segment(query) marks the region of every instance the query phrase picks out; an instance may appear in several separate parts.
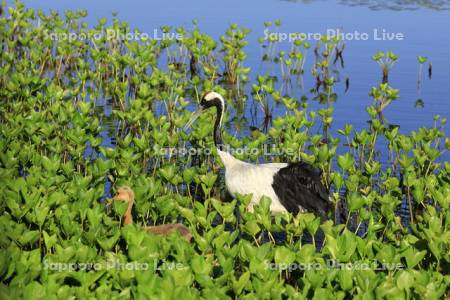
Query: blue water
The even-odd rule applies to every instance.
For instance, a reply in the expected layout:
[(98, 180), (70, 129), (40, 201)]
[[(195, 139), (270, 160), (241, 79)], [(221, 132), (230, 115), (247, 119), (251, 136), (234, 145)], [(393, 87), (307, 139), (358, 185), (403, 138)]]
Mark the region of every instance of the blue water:
[[(336, 90), (339, 96), (335, 106), (333, 130), (342, 128), (345, 123), (351, 123), (357, 128), (366, 127), (368, 117), (364, 109), (373, 100), (367, 95), (371, 87), (377, 85), (381, 80), (381, 68), (370, 58), (378, 51), (393, 51), (399, 56), (399, 60), (392, 70), (389, 78), (391, 86), (400, 89), (400, 99), (391, 104), (385, 111), (385, 115), (389, 122), (400, 125), (400, 132), (407, 133), (422, 126), (434, 126), (433, 116), (437, 114), (444, 117), (450, 117), (450, 20), (450, 1), (352, 1), (348, 0), (334, 1), (280, 1), (276, 0), (218, 1), (199, 0), (190, 2), (180, 0), (130, 1), (89, 1), (47, 0), (38, 1), (25, 0), (26, 6), (45, 10), (88, 9), (89, 15), (85, 21), (92, 25), (101, 17), (112, 18), (112, 13), (117, 11), (119, 19), (129, 22), (130, 26), (138, 29), (151, 35), (163, 25), (192, 27), (192, 19), (198, 19), (200, 29), (216, 38), (223, 34), (228, 26), (232, 23), (251, 29), (246, 50), (248, 56), (243, 65), (252, 68), (252, 80), (264, 70), (261, 66), (261, 53), (257, 39), (264, 36), (263, 21), (282, 20), (281, 32), (325, 33), (329, 29), (340, 29), (346, 33), (363, 33), (369, 36), (368, 40), (347, 40), (344, 53), (345, 67), (341, 74), (343, 78), (350, 77), (350, 90), (345, 95), (343, 82), (337, 85)], [(419, 95), (417, 88), (418, 63), (417, 55), (427, 56), (433, 65), (433, 76), (430, 81), (427, 76), (427, 63), (424, 68), (422, 88)], [(296, 96), (305, 95), (310, 96), (308, 90), (314, 86), (314, 80), (310, 73), (311, 66), (314, 60), (313, 50), (309, 49), (307, 57), (304, 80), (305, 89), (296, 91)], [(404, 40), (391, 41), (374, 39), (374, 30), (403, 34)], [(423, 99), (425, 104), (424, 108), (414, 108), (417, 98)], [(290, 48), (289, 42), (283, 42), (278, 50)], [(285, 111), (275, 108), (275, 115), (282, 115)], [(442, 159), (449, 160), (450, 154), (446, 153)], [(450, 132), (446, 125), (446, 135)], [(312, 107), (321, 107), (313, 103)]]

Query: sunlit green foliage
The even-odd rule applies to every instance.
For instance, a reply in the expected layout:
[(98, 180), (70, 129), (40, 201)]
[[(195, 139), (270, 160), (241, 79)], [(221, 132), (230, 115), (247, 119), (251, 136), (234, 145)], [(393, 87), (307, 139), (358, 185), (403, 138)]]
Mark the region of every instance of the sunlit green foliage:
[[(257, 148), (257, 153), (236, 153), (235, 157), (255, 162), (262, 158), (265, 145), (281, 154), (268, 157), (274, 161), (308, 161), (323, 171), (323, 180), (332, 191), (336, 207), (347, 206), (345, 224), (339, 224), (333, 219), (323, 222), (311, 213), (270, 215), (270, 200), (265, 197), (252, 213), (245, 210), (251, 198), (245, 195), (224, 203), (223, 182), (213, 147), (210, 113), (203, 115), (189, 134), (180, 130), (190, 117), (189, 106), (196, 105), (203, 91), (213, 89), (223, 93), (231, 104), (240, 99), (242, 85), (249, 81), (249, 72), (244, 63), (247, 31), (233, 24), (218, 42), (200, 31), (195, 20), (192, 29), (164, 27), (162, 31), (184, 34), (181, 40), (152, 40), (128, 41), (106, 36), (107, 30), (132, 33), (128, 25), (116, 19), (109, 26), (104, 18), (92, 29), (82, 22), (86, 11), (46, 14), (28, 9), (17, 2), (0, 21), (1, 60), (0, 67), (0, 211), (0, 299), (137, 298), (141, 299), (194, 298), (288, 298), (345, 299), (404, 298), (409, 297), (432, 299), (448, 296), (450, 254), (450, 163), (441, 160), (441, 154), (450, 148), (450, 142), (444, 132), (445, 118), (436, 117), (435, 126), (404, 134), (378, 116), (398, 96), (398, 92), (386, 83), (372, 89), (367, 100), (369, 125), (358, 130), (348, 123), (335, 137), (331, 132), (335, 80), (328, 71), (330, 52), (340, 48), (339, 41), (322, 41), (313, 74), (322, 81), (318, 101), (326, 106), (317, 112), (309, 109), (308, 99), (297, 99), (281, 92), (271, 76), (261, 75), (252, 84), (253, 101), (265, 108), (270, 98), (285, 107), (286, 115), (274, 117), (266, 133), (260, 129), (241, 139), (226, 133), (223, 139), (233, 148)], [(106, 206), (104, 201), (110, 185), (113, 191), (124, 183), (131, 186), (136, 194), (135, 225), (121, 226), (124, 205)], [(304, 74), (303, 53), (310, 45), (294, 41), (294, 52), (277, 55), (284, 77)], [(139, 228), (148, 222), (158, 224), (180, 222), (187, 224), (194, 235), (191, 244), (176, 234), (167, 237), (153, 236)], [(409, 227), (401, 222), (397, 209), (406, 200), (409, 212)], [(86, 39), (52, 39), (51, 33), (85, 35)], [(212, 155), (175, 151), (189, 146), (212, 151)], [(269, 41), (267, 59), (275, 59), (276, 41)], [(314, 237), (319, 231), (326, 237), (321, 249)], [(276, 232), (286, 233), (282, 240), (272, 238)], [(339, 261), (341, 267), (325, 265), (330, 260)], [(106, 135), (116, 140), (116, 146), (108, 145)], [(314, 236), (311, 243), (301, 240), (307, 234)], [(398, 59), (388, 52), (387, 59), (393, 62)], [(384, 60), (385, 56), (378, 54), (374, 60)], [(235, 116), (229, 111), (224, 121)], [(381, 268), (389, 264), (402, 268)], [(264, 241), (263, 234), (269, 235), (271, 241)], [(361, 235), (360, 226), (368, 227)], [(369, 264), (369, 269), (355, 267)]]

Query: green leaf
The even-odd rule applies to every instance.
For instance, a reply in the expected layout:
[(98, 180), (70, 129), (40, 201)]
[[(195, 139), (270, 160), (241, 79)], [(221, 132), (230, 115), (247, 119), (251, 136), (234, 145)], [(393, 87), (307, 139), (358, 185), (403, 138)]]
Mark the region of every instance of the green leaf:
[(126, 211), (127, 211), (128, 205), (128, 203), (124, 201), (114, 200), (113, 201), (113, 206), (114, 210), (118, 216), (122, 217), (124, 216)]
[(422, 64), (426, 62), (427, 61), (427, 57), (421, 56), (419, 56), (421, 55), (417, 56), (417, 59), (420, 64)]
[(246, 222), (244, 226), (245, 231), (249, 233), (250, 235), (254, 236), (260, 232), (261, 230), (259, 226), (257, 221), (255, 220), (250, 220)]
[(33, 230), (35, 231), (28, 231), (20, 236), (19, 238), (18, 236), (18, 240), (20, 244), (25, 245), (29, 243), (33, 243), (37, 241), (39, 239), (40, 233), (38, 230)]
[(25, 299), (42, 299), (45, 297), (46, 291), (45, 293), (45, 288), (39, 283), (36, 281), (32, 281), (31, 283), (26, 286), (23, 292), (25, 293), (23, 294)]
[(213, 187), (215, 182), (217, 179), (217, 175), (209, 172), (207, 174), (203, 175), (200, 176), (200, 178), (201, 182), (205, 184), (208, 188), (212, 188)]
[(250, 277), (250, 272), (246, 271), (248, 272), (244, 272), (237, 281), (233, 280), (233, 289), (236, 294), (236, 295), (240, 295), (242, 292), (242, 291), (246, 285), (249, 281)]
[(303, 245), (299, 252), (297, 254), (297, 260), (302, 263), (309, 263), (313, 262), (316, 252), (314, 245), (310, 244), (306, 244), (304, 245)]
[(348, 151), (345, 155), (339, 155), (337, 159), (337, 162), (340, 168), (344, 171), (349, 171), (352, 166), (353, 166), (354, 162), (354, 160), (352, 156)]
[(292, 251), (288, 248), (284, 246), (281, 246), (276, 248), (274, 258), (276, 264), (280, 266), (284, 266), (287, 267), (294, 262), (295, 258), (295, 255), (293, 251)]
[(50, 249), (57, 244), (57, 238), (56, 234), (50, 236), (46, 231), (43, 231), (44, 242), (47, 249)]
[(337, 240), (332, 236), (327, 234), (326, 237), (326, 243), (325, 248), (330, 254), (332, 258), (336, 260), (338, 258), (339, 252)]
[(365, 204), (365, 200), (362, 196), (357, 193), (353, 192), (355, 193), (351, 193), (347, 198), (347, 203), (350, 210), (351, 211), (355, 211), (359, 209)]
[(196, 274), (200, 274), (209, 275), (212, 269), (212, 265), (209, 264), (209, 261), (205, 260), (206, 259), (202, 256), (198, 255), (194, 257), (193, 257), (191, 261), (191, 265), (192, 269)]
[(351, 270), (339, 270), (338, 277), (341, 288), (345, 290), (350, 290), (353, 286), (353, 271)]
[(110, 251), (117, 243), (120, 237), (120, 231), (117, 230), (112, 237), (108, 238), (98, 238), (97, 241), (103, 250), (108, 251)]
[(397, 282), (396, 280), (397, 285), (400, 289), (409, 290), (414, 284), (414, 277), (410, 272), (409, 270), (401, 270), (400, 269), (399, 274), (397, 277)]

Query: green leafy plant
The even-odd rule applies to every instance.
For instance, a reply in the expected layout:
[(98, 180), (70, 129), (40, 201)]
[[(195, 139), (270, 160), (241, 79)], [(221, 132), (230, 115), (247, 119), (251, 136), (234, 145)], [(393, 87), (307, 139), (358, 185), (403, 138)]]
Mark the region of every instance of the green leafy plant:
[[(248, 31), (232, 24), (218, 42), (201, 31), (195, 19), (190, 28), (161, 27), (161, 32), (183, 34), (182, 40), (124, 40), (105, 33), (110, 32), (132, 33), (129, 25), (113, 16), (112, 21), (101, 19), (93, 27), (85, 24), (86, 11), (46, 12), (29, 9), (20, 2), (14, 2), (0, 19), (0, 64), (0, 176), (2, 184), (0, 209), (0, 299), (57, 298), (289, 298), (401, 298), (434, 299), (448, 297), (450, 253), (450, 198), (450, 165), (441, 155), (450, 149), (450, 141), (446, 135), (446, 118), (436, 116), (432, 126), (405, 133), (385, 120), (382, 112), (401, 95), (387, 83), (388, 73), (398, 58), (392, 52), (375, 54), (374, 59), (383, 67), (383, 83), (369, 91), (374, 103), (367, 108), (368, 126), (347, 125), (332, 131), (338, 71), (343, 69), (343, 42), (336, 39), (323, 39), (313, 50), (316, 56), (312, 74), (317, 86), (299, 99), (286, 86), (286, 82), (302, 85), (294, 77), (308, 76), (304, 70), (309, 43), (299, 40), (293, 41), (291, 51), (277, 52), (280, 40), (273, 38), (261, 41), (263, 61), (269, 68), (253, 78), (249, 68), (244, 67)], [(265, 197), (249, 211), (252, 195), (237, 195), (229, 202), (224, 192), (224, 179), (216, 160), (211, 131), (211, 115), (202, 115), (190, 133), (180, 130), (191, 116), (187, 108), (196, 105), (204, 90), (217, 90), (232, 99), (236, 92), (223, 87), (238, 84), (237, 101), (229, 101), (231, 108), (224, 116), (225, 125), (233, 129), (233, 134), (223, 134), (231, 150), (248, 147), (252, 153), (235, 153), (236, 157), (254, 162), (308, 161), (322, 171), (322, 178), (335, 205), (335, 213), (326, 221), (310, 213), (271, 215), (270, 210), (271, 199)], [(136, 201), (132, 212), (136, 225), (121, 226), (126, 204), (108, 201), (122, 184), (133, 186)], [(190, 227), (193, 237), (191, 244), (176, 234), (165, 237), (151, 235), (142, 226), (180, 222)], [(263, 130), (241, 117), (247, 105), (270, 117)], [(281, 20), (263, 24), (279, 32)], [(70, 33), (87, 37), (84, 41), (66, 38)], [(317, 100), (321, 106), (315, 110), (310, 108), (310, 100)], [(271, 116), (281, 108), (286, 113)]]

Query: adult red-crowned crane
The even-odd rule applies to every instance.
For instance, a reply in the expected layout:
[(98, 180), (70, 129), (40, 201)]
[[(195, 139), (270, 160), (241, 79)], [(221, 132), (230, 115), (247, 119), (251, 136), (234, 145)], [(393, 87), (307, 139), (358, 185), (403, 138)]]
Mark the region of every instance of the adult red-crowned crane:
[(312, 166), (304, 162), (283, 163), (252, 164), (237, 159), (226, 151), (222, 136), (222, 120), (225, 107), (225, 102), (222, 96), (215, 92), (206, 92), (201, 100), (199, 109), (195, 112), (184, 128), (188, 128), (205, 110), (214, 107), (216, 108), (216, 119), (214, 125), (214, 142), (218, 153), (225, 168), (225, 180), (226, 186), (231, 195), (238, 193), (243, 195), (248, 194), (252, 194), (252, 199), (248, 210), (252, 210), (253, 205), (259, 203), (261, 196), (268, 196), (272, 201), (270, 208), (272, 213), (287, 211), (295, 214), (306, 210), (315, 213), (326, 219), (326, 214), (333, 206), (329, 198), (329, 192), (321, 181), (321, 174)]

